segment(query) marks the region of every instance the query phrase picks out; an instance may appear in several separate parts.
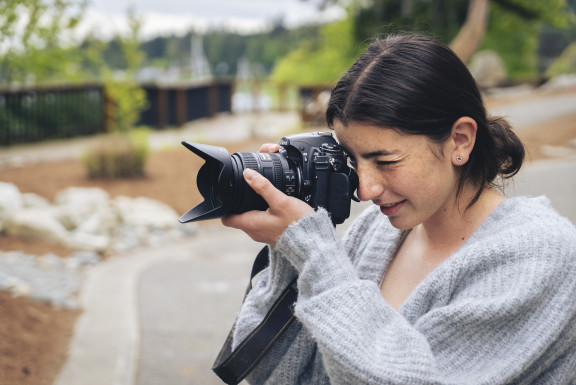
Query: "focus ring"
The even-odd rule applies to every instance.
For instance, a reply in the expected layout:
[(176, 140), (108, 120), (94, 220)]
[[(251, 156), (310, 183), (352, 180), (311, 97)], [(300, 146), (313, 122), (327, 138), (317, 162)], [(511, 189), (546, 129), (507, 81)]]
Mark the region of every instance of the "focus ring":
[(242, 152), (238, 154), (240, 154), (244, 168), (249, 168), (258, 171), (258, 163), (254, 156), (254, 154), (249, 152)]

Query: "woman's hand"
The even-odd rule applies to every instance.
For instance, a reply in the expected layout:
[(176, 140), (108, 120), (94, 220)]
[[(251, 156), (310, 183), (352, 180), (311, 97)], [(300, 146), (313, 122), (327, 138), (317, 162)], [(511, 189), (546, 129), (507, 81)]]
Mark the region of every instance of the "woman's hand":
[[(296, 198), (288, 196), (273, 186), (271, 182), (256, 171), (249, 169), (245, 169), (243, 174), (246, 181), (251, 188), (257, 193), (262, 196), (270, 207), (265, 211), (260, 211), (256, 210), (238, 214), (232, 215), (222, 218), (222, 223), (226, 226), (240, 229), (247, 233), (253, 240), (274, 245), (279, 237), (290, 224), (305, 216), (314, 212), (314, 209), (304, 202)], [(260, 152), (278, 152), (278, 145), (270, 144), (265, 144), (260, 148)]]

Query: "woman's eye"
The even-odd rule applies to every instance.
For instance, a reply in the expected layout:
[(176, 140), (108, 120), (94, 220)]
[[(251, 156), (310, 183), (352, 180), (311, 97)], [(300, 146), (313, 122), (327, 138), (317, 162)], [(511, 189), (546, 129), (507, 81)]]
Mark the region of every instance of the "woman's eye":
[(382, 166), (388, 166), (398, 163), (398, 161), (376, 161), (377, 165)]

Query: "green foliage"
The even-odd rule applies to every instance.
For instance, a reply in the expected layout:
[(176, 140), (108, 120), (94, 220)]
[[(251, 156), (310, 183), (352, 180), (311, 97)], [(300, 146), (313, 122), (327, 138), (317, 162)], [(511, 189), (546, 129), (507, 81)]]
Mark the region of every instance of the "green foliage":
[(61, 80), (74, 81), (82, 78), (81, 59), (81, 53), (78, 49), (75, 32), (84, 12), (86, 3), (83, 1), (51, 0), (1, 0), (0, 5), (0, 82), (6, 84), (36, 83)]
[(122, 178), (132, 178), (143, 177), (145, 174), (145, 164), (148, 157), (149, 151), (147, 135), (146, 131), (134, 131), (129, 134), (114, 134), (104, 137), (99, 144), (83, 155), (83, 162), (89, 177), (93, 179), (101, 178), (105, 179)]
[(130, 79), (116, 80), (112, 78), (108, 78), (105, 82), (105, 90), (108, 101), (107, 111), (107, 115), (111, 120), (109, 128), (112, 132), (122, 133), (131, 130), (138, 121), (141, 113), (147, 105), (147, 101), (145, 92), (137, 83)]
[[(315, 25), (308, 25), (290, 29), (284, 27), (280, 21), (268, 31), (246, 35), (222, 29), (215, 29), (202, 33), (203, 44), (207, 59), (211, 66), (213, 75), (220, 78), (234, 76), (237, 72), (237, 66), (239, 59), (243, 58), (252, 63), (258, 63), (267, 75), (270, 72), (278, 59), (298, 47), (302, 39), (317, 40), (319, 27)], [(192, 32), (182, 36), (157, 37), (142, 43), (141, 49), (147, 53), (147, 65), (163, 68), (168, 68), (172, 66), (188, 66), (190, 62)], [(117, 57), (118, 53), (107, 52), (107, 57)], [(109, 47), (109, 51), (118, 51), (117, 47)]]
[(371, 40), (375, 35), (379, 35), (407, 31), (433, 35), (437, 38), (447, 43), (455, 36), (467, 16), (468, 0), (405, 1), (391, 0), (366, 0), (353, 5), (348, 8), (354, 20), (354, 34), (357, 41)]
[(348, 18), (343, 20), (327, 24), (320, 28), (320, 41), (303, 40), (299, 47), (278, 61), (271, 76), (271, 80), (280, 83), (293, 83), (302, 85), (321, 84), (330, 84), (336, 81), (339, 77), (352, 63), (358, 54), (356, 50), (357, 46), (353, 40), (352, 20)]
[(128, 11), (130, 30), (127, 36), (116, 36), (115, 40), (120, 48), (125, 69), (121, 76), (116, 76), (114, 72), (99, 54), (103, 45), (93, 41), (88, 52), (88, 57), (100, 67), (101, 76), (104, 80), (106, 97), (106, 115), (111, 133), (107, 138), (103, 139), (103, 143), (88, 151), (84, 158), (84, 164), (91, 178), (126, 178), (143, 176), (145, 164), (148, 156), (148, 140), (141, 138), (142, 134), (131, 133), (147, 103), (145, 92), (136, 81), (136, 72), (140, 67), (145, 57), (140, 48), (139, 33), (143, 22), (132, 12)]
[(574, 17), (568, 10), (568, 5), (567, 0), (548, 0), (544, 1), (524, 0), (494, 0), (494, 2), (499, 9), (512, 13), (524, 20), (530, 22), (544, 22), (560, 28), (567, 27)]
[[(481, 48), (496, 51), (503, 59), (511, 76), (518, 79), (537, 76), (539, 72), (538, 61), (538, 36), (544, 23), (559, 28), (566, 28), (575, 24), (574, 8), (576, 2), (572, 0), (490, 0), (491, 9), (487, 31)], [(410, 31), (432, 35), (447, 43), (455, 36), (466, 19), (470, 0), (315, 0), (320, 4), (332, 3), (346, 7), (354, 22), (354, 35), (357, 42), (363, 42), (377, 35), (401, 31)]]
[(567, 74), (572, 74), (576, 73), (576, 41), (566, 48), (562, 54), (553, 62), (546, 72), (546, 76), (551, 77)]
[(136, 81), (136, 73), (145, 59), (145, 54), (141, 51), (139, 35), (142, 25), (142, 20), (129, 10), (128, 14), (130, 30), (127, 36), (117, 35), (114, 39), (120, 48), (125, 69), (121, 75), (117, 75), (100, 54), (103, 46), (97, 41), (92, 42), (87, 51), (87, 56), (99, 66), (102, 80), (104, 80), (107, 103), (106, 108), (109, 130), (120, 133), (129, 131), (137, 122), (141, 113), (147, 106), (146, 94)]
[(541, 23), (535, 20), (528, 21), (516, 14), (503, 9), (497, 4), (493, 4), (491, 11), (488, 28), (481, 47), (483, 49), (489, 49), (495, 51), (502, 59), (506, 66), (508, 74), (511, 78), (518, 79), (534, 78), (538, 75), (537, 64), (538, 34), (541, 28)]
[(514, 80), (533, 79), (540, 77), (543, 69), (547, 67), (546, 62), (560, 39), (554, 38), (552, 44), (545, 39), (546, 32), (552, 30), (565, 30), (575, 23), (574, 13), (570, 11), (570, 4), (565, 0), (530, 1), (526, 0), (494, 0), (492, 5), (488, 28), (482, 47), (496, 51), (505, 63), (510, 77)]

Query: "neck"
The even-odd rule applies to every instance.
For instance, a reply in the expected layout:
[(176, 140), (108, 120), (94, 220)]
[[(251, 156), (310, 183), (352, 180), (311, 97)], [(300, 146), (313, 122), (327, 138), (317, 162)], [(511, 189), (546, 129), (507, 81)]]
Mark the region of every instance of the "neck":
[(459, 199), (454, 198), (451, 204), (446, 205), (441, 211), (425, 222), (417, 226), (413, 229), (414, 235), (418, 237), (420, 241), (427, 245), (427, 249), (437, 251), (441, 254), (451, 253), (460, 247), (481, 225), (486, 220), (490, 214), (505, 198), (498, 192), (491, 188), (486, 188), (482, 193), (478, 200), (470, 208), (466, 207), (474, 195), (476, 190), (470, 187), (464, 188)]

